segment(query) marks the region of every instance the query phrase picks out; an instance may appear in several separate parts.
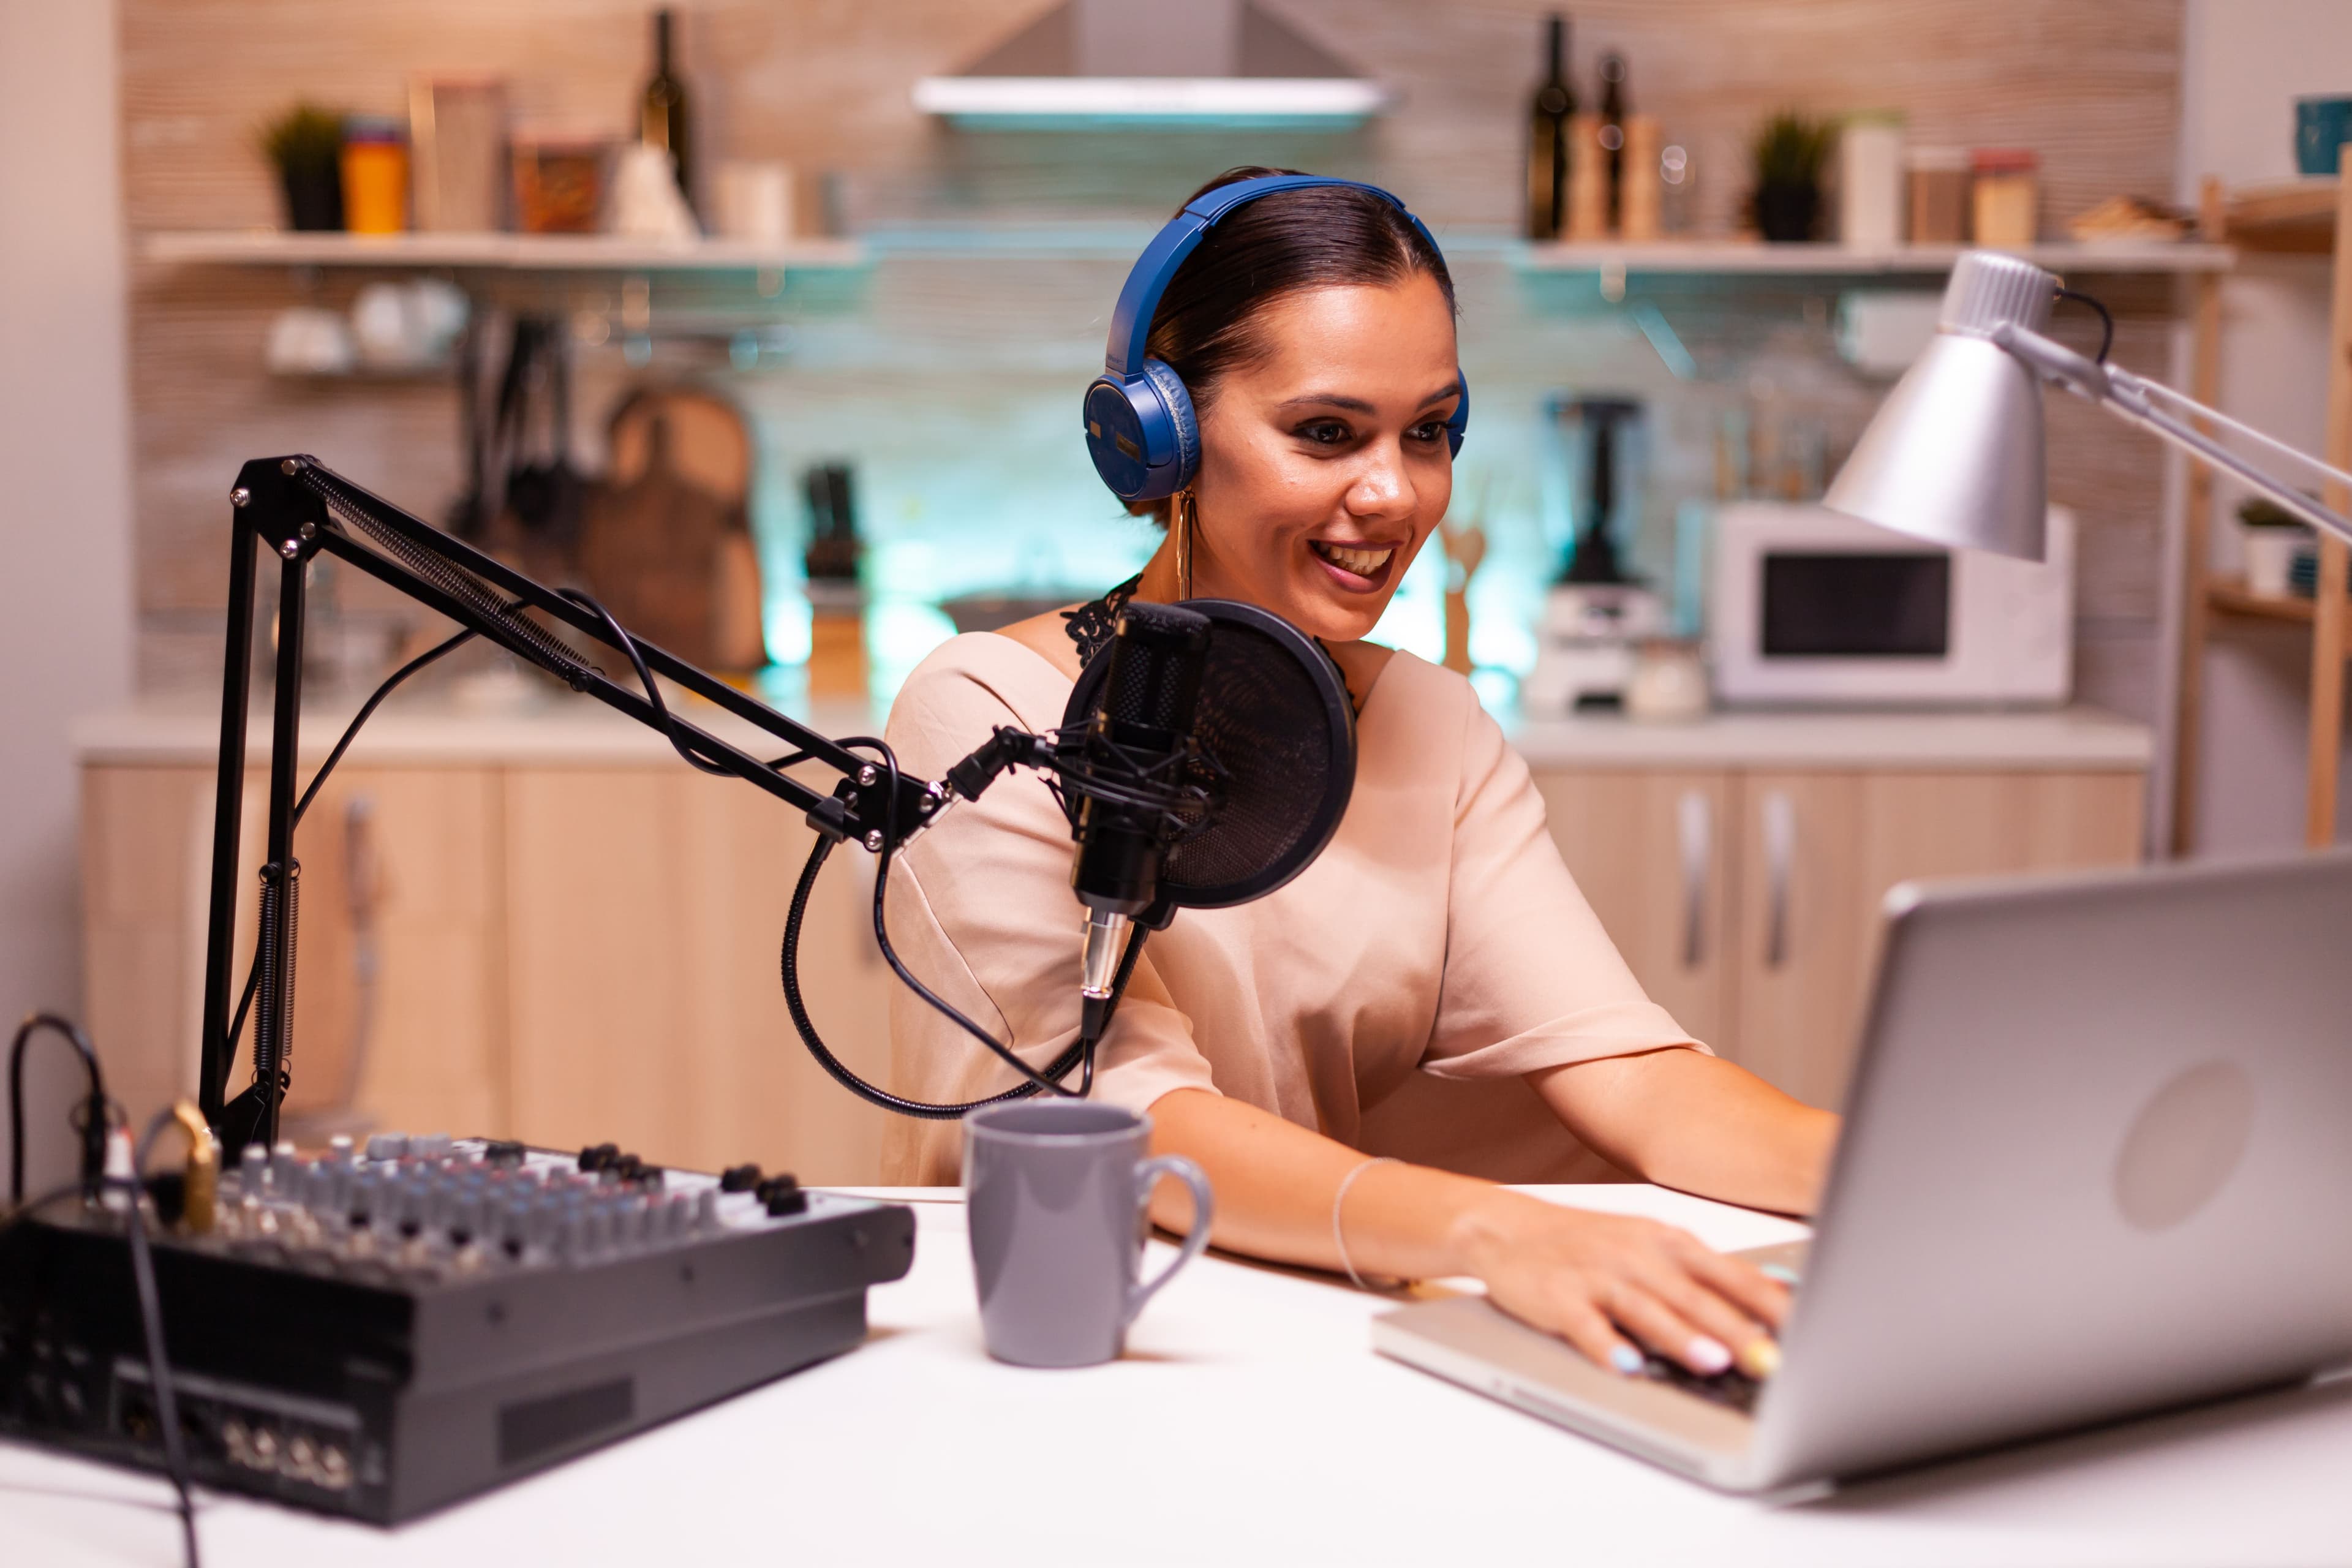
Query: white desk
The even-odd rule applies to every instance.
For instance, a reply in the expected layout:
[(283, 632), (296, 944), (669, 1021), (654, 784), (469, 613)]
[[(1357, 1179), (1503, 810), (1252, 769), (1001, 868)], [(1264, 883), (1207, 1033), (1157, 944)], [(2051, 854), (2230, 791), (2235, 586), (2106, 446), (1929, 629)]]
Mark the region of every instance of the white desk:
[[(1370, 1352), (1366, 1321), (1388, 1303), (1304, 1275), (1205, 1258), (1151, 1304), (1119, 1364), (1076, 1372), (1023, 1372), (990, 1362), (980, 1342), (960, 1205), (925, 1201), (914, 1272), (872, 1295), (873, 1338), (859, 1352), (389, 1533), (205, 1493), (199, 1525), (209, 1564), (434, 1563), (692, 1565), (747, 1563), (1512, 1563), (1771, 1564), (2341, 1563), (2352, 1561), (2352, 1383), (2137, 1425), (1856, 1489), (1819, 1502), (1777, 1510), (1718, 1495)], [(161, 1482), (0, 1444), (0, 1561), (11, 1564), (174, 1564), (178, 1536)], [(1639, 1186), (1548, 1189), (1584, 1204), (1672, 1217), (1718, 1247), (1756, 1245), (1800, 1233), (1789, 1223)]]

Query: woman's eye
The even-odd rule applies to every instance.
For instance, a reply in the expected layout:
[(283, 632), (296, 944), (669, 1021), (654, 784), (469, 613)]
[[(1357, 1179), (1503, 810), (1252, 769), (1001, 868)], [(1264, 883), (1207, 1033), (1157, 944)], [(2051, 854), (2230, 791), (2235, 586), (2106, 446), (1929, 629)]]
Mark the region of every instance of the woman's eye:
[(1346, 424), (1333, 420), (1318, 420), (1309, 422), (1298, 427), (1297, 434), (1302, 438), (1315, 444), (1330, 446), (1343, 443), (1349, 439), (1349, 432)]
[(1407, 433), (1410, 438), (1418, 442), (1428, 443), (1442, 439), (1446, 426), (1443, 420), (1433, 419), (1412, 426)]

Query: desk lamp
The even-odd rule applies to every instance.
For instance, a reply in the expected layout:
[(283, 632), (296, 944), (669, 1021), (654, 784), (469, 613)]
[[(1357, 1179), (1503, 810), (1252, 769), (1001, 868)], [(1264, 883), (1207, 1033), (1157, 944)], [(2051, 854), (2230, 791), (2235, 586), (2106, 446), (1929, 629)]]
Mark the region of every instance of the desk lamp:
[[(2038, 562), (2044, 555), (2044, 447), (2039, 381), (2053, 382), (2228, 472), (2308, 523), (2352, 542), (2352, 521), (2272, 472), (2280, 464), (2295, 464), (2342, 496), (2352, 489), (2351, 477), (2162, 385), (2105, 363), (2113, 325), (2104, 305), (2063, 288), (2058, 276), (2018, 258), (1974, 250), (1960, 256), (1947, 287), (1936, 335), (1876, 414), (1823, 499), (1826, 508), (1947, 546), (1986, 550)], [(2041, 333), (2056, 300), (2076, 299), (2098, 310), (2109, 329), (2097, 359), (2078, 354)], [(2203, 419), (2242, 437), (2271, 461), (2266, 468), (2188, 422)]]

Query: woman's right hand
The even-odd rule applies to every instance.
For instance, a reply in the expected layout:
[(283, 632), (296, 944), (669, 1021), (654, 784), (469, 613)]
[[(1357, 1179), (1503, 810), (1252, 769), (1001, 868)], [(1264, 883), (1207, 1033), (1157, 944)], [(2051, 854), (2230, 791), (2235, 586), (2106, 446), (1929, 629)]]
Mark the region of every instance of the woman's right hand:
[(1498, 1189), (1460, 1215), (1459, 1245), (1495, 1303), (1523, 1321), (1561, 1336), (1598, 1363), (1631, 1375), (1643, 1370), (1643, 1347), (1705, 1376), (1737, 1366), (1753, 1377), (1769, 1377), (1780, 1363), (1775, 1338), (1790, 1300), (1788, 1289), (1745, 1261), (1714, 1252), (1685, 1230), (1654, 1220), (1564, 1207)]

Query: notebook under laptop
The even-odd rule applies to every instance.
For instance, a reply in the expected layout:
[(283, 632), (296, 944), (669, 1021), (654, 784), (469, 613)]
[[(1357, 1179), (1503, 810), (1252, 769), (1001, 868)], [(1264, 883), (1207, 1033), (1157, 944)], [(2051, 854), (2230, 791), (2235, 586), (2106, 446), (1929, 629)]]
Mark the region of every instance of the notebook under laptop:
[(1778, 1492), (2231, 1393), (2296, 1383), (2352, 1362), (2352, 853), (2286, 860), (1897, 889), (1887, 899), (1885, 942), (1838, 1152), (1812, 1241), (1772, 1258), (1801, 1276), (1779, 1374), (1767, 1384), (1616, 1375), (1472, 1296), (1409, 1306), (1375, 1321), (1377, 1350), (1727, 1490)]

